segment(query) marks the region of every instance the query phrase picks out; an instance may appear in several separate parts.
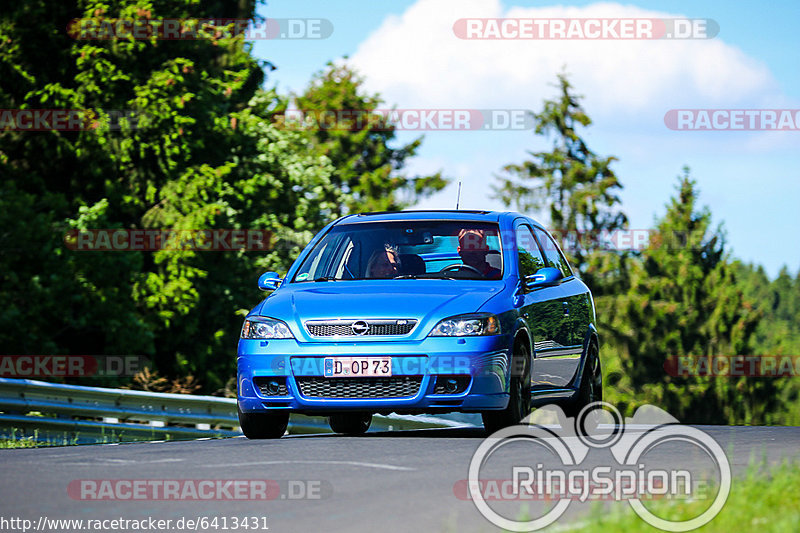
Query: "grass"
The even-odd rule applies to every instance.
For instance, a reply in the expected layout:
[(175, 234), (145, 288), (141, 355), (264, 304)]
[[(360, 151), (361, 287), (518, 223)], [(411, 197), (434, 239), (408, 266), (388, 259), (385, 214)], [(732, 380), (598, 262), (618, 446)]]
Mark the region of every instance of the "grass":
[(24, 433), (20, 432), (20, 435), (16, 435), (18, 430), (13, 428), (9, 437), (0, 438), (0, 449), (21, 448), (30, 448), (39, 446), (38, 439), (38, 431), (32, 436), (24, 436)]
[(40, 437), (38, 430), (35, 430), (33, 435), (26, 436), (24, 432), (13, 427), (9, 436), (0, 438), (0, 449), (25, 448), (30, 448), (50, 446), (60, 446), (73, 445), (77, 444), (77, 435), (71, 438), (65, 433), (62, 437), (45, 439)]
[(70, 446), (82, 444), (98, 444), (121, 443), (157, 440), (173, 440), (171, 435), (145, 437), (141, 436), (131, 437), (126, 436), (124, 432), (118, 433), (112, 430), (109, 436), (104, 430), (98, 435), (92, 435), (91, 439), (82, 442), (81, 433), (64, 433), (60, 435), (54, 435), (50, 433), (45, 436), (41, 434), (37, 428), (32, 435), (26, 435), (24, 431), (13, 428), (9, 436), (0, 437), (0, 449), (45, 447), (58, 446)]
[(0, 449), (23, 448), (28, 448), (37, 447), (38, 445), (34, 437), (18, 437), (12, 434), (11, 438), (4, 438), (0, 439)]
[(219, 439), (227, 436), (217, 433), (212, 433), (201, 435), (184, 436), (180, 434), (176, 435), (168, 433), (156, 433), (154, 428), (151, 435), (143, 434), (131, 434), (124, 431), (118, 432), (112, 429), (108, 434), (104, 428), (100, 433), (89, 432), (81, 434), (80, 432), (64, 432), (60, 434), (52, 432), (41, 432), (36, 428), (32, 434), (17, 428), (12, 428), (9, 433), (6, 429), (0, 433), (0, 449), (23, 448), (101, 444), (110, 444), (155, 441), (191, 440), (201, 437)]
[[(800, 531), (800, 462), (787, 462), (770, 467), (763, 462), (752, 463), (744, 475), (733, 479), (730, 495), (720, 513), (706, 525), (694, 531), (706, 533), (729, 533), (737, 531), (756, 531), (760, 533)], [(627, 504), (617, 504), (611, 507), (599, 505), (594, 507), (588, 519), (582, 521), (574, 530), (591, 533), (607, 533), (611, 531), (648, 532), (661, 531), (646, 523), (636, 515)], [(664, 500), (646, 502), (647, 508), (653, 513), (666, 519), (689, 519), (702, 513), (707, 507), (707, 501), (683, 502)]]

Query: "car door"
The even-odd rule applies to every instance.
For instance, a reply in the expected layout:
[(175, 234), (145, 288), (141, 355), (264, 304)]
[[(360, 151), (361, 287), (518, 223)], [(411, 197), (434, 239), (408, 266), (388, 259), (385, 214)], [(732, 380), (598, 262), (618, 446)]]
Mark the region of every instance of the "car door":
[(561, 313), (559, 324), (559, 330), (554, 336), (557, 346), (543, 347), (540, 356), (548, 360), (553, 373), (558, 375), (558, 382), (564, 386), (572, 382), (579, 368), (583, 345), (591, 319), (591, 301), (586, 287), (574, 274), (568, 262), (552, 237), (541, 228), (534, 226), (534, 233), (538, 241), (548, 267), (558, 268), (563, 277), (557, 288), (558, 297), (552, 301), (559, 306)]
[(522, 316), (533, 338), (534, 349), (531, 380), (532, 390), (549, 389), (566, 386), (559, 370), (556, 358), (552, 356), (547, 357), (554, 347), (560, 346), (557, 339), (563, 329), (564, 316), (559, 299), (560, 293), (558, 287), (543, 287), (530, 289), (525, 286), (526, 277), (534, 275), (540, 268), (547, 266), (545, 258), (534, 236), (532, 227), (523, 221), (515, 225), (520, 277), (520, 289), (523, 300), (522, 309)]

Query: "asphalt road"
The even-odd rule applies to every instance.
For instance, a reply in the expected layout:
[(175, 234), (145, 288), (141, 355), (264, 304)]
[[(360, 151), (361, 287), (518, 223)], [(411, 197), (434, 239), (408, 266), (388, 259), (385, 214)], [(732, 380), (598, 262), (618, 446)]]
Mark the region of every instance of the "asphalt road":
[[(499, 531), (478, 513), (472, 501), (456, 497), (458, 480), (466, 480), (470, 459), (485, 435), (479, 428), (454, 428), (395, 432), (370, 432), (361, 437), (346, 437), (329, 434), (285, 437), (274, 441), (249, 441), (244, 438), (212, 440), (0, 450), (0, 518), (28, 518), (38, 525), (40, 519), (172, 519), (170, 530), (177, 531), (177, 520), (217, 517), (217, 530), (223, 530), (223, 517), (230, 532), (235, 518), (260, 517), (258, 526), (277, 532), (484, 532)], [(81, 496), (78, 480), (206, 480), (211, 479), (240, 480), (263, 479), (276, 481), (281, 494), (267, 492), (272, 499), (265, 501), (200, 501), (96, 500), (82, 499), (101, 495), (100, 485)], [(735, 473), (741, 473), (753, 456), (775, 463), (786, 457), (800, 456), (800, 427), (741, 427), (697, 426), (712, 436), (725, 449)], [(703, 457), (666, 445), (649, 457), (654, 463), (702, 469)], [(533, 464), (541, 459), (531, 447), (511, 446), (496, 455), (492, 467), (500, 472), (510, 464)], [(585, 519), (588, 504), (576, 504), (556, 524), (560, 529)], [(612, 460), (609, 456), (592, 459), (597, 465)], [(302, 496), (301, 491), (309, 491), (312, 499)], [(519, 507), (519, 502), (501, 504)], [(4, 531), (14, 531), (7, 523)]]

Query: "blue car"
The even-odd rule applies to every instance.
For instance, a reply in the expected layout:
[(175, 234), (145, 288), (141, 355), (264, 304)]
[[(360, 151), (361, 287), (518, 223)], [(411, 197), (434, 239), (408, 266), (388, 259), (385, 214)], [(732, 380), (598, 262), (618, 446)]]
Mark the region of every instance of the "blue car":
[(488, 432), (518, 423), (537, 405), (556, 403), (575, 414), (585, 405), (602, 399), (602, 380), (594, 304), (589, 288), (577, 277), (551, 235), (537, 221), (515, 212), (459, 211), (413, 211), (348, 215), (326, 226), (305, 248), (284, 278), (271, 271), (258, 279), (259, 289), (272, 292), (247, 315), (238, 344), (237, 381), (239, 415), (242, 430), (248, 438), (278, 438), (285, 433), (290, 413), (328, 416), (333, 432), (356, 435), (368, 430), (373, 414), (480, 413)]

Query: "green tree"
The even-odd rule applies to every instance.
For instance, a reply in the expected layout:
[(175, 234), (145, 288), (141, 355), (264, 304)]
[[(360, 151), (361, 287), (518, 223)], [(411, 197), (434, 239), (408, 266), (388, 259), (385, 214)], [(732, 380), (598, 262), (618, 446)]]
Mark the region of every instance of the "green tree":
[[(169, 2), (72, 0), (57, 3), (35, 0), (4, 9), (0, 21), (0, 57), (0, 108), (39, 108), (96, 110), (103, 121), (111, 110), (131, 110), (135, 119), (122, 121), (120, 130), (102, 125), (82, 132), (4, 132), (0, 139), (0, 222), (4, 223), (0, 239), (0, 341), (6, 353), (142, 354), (152, 357), (159, 371), (169, 376), (197, 374), (207, 392), (221, 388), (232, 374), (241, 311), (260, 298), (253, 284), (260, 270), (284, 268), (310, 234), (329, 219), (334, 210), (321, 191), (330, 191), (330, 161), (308, 151), (307, 135), (277, 130), (270, 122), (271, 108), (282, 104), (276, 94), (262, 91), (263, 67), (252, 56), (243, 36), (201, 27), (197, 39), (170, 41), (122, 39), (74, 40), (67, 32), (69, 20), (82, 17), (176, 19), (253, 18), (255, 1), (183, 0)], [(113, 253), (72, 251), (64, 246), (64, 232), (91, 228), (228, 229), (267, 229), (276, 236), (277, 248), (268, 252), (199, 252), (188, 250)]]
[(744, 295), (725, 248), (724, 235), (719, 227), (712, 227), (711, 214), (707, 208), (698, 208), (696, 183), (690, 177), (686, 168), (678, 183), (677, 196), (672, 198), (663, 217), (657, 223), (648, 247), (638, 255), (629, 255), (624, 258), (627, 290), (618, 294), (609, 294), (596, 299), (602, 330), (608, 349), (605, 354), (614, 361), (608, 369), (608, 389), (614, 399), (630, 412), (641, 403), (658, 404), (685, 423), (763, 423), (772, 421), (772, 413), (780, 408), (777, 391), (773, 381), (743, 377), (675, 377), (668, 375), (665, 365), (670, 357), (690, 355), (704, 357), (754, 354), (754, 333), (761, 317)]
[[(797, 358), (800, 351), (800, 272), (793, 277), (785, 265), (774, 280), (770, 280), (762, 267), (754, 265), (736, 262), (737, 276), (746, 298), (754, 302), (754, 309), (763, 316), (756, 329), (754, 342), (758, 354), (774, 356), (789, 356), (795, 363), (795, 371)], [(800, 401), (800, 387), (796, 375), (776, 379), (776, 385), (780, 390), (780, 401), (782, 406), (774, 416), (776, 421), (783, 424), (796, 425), (800, 422), (800, 410), (796, 409)]]
[(542, 112), (534, 114), (535, 134), (553, 138), (552, 150), (545, 152), (528, 152), (532, 159), (503, 167), (504, 174), (498, 176), (494, 197), (499, 199), (507, 206), (513, 206), (521, 212), (545, 209), (549, 217), (549, 226), (578, 268), (583, 270), (587, 254), (596, 247), (597, 237), (601, 232), (624, 228), (628, 218), (617, 208), (620, 200), (617, 194), (622, 186), (611, 167), (616, 157), (600, 157), (592, 151), (578, 133), (578, 127), (589, 127), (592, 122), (580, 103), (581, 97), (575, 94), (566, 74), (558, 74), (559, 96), (555, 99), (545, 101)]
[[(389, 147), (395, 139), (395, 125), (382, 121), (364, 120), (352, 120), (352, 127), (314, 127), (311, 132), (313, 149), (331, 161), (335, 169), (332, 180), (341, 194), (338, 200), (330, 193), (326, 199), (337, 204), (336, 212), (339, 216), (356, 212), (401, 210), (444, 188), (448, 182), (439, 173), (428, 176), (408, 176), (401, 172), (410, 157), (416, 154), (423, 140), (421, 136), (408, 144), (395, 148)], [(328, 63), (327, 69), (316, 74), (303, 94), (295, 97), (298, 109), (315, 117), (326, 111), (351, 113), (364, 118), (384, 104), (379, 94), (366, 94), (363, 89), (363, 80), (349, 65)]]
[(267, 270), (284, 271), (321, 225), (329, 221), (333, 208), (322, 196), (322, 189), (331, 189), (330, 178), (333, 169), (328, 161), (307, 151), (308, 138), (302, 133), (278, 130), (270, 120), (270, 108), (275, 102), (274, 94), (258, 91), (245, 110), (232, 115), (237, 124), (235, 146), (232, 150), (230, 170), (218, 175), (190, 175), (184, 180), (172, 180), (159, 191), (161, 201), (143, 215), (143, 219), (150, 227), (241, 229), (265, 229), (274, 235), (270, 251), (203, 252), (194, 250), (158, 251), (153, 256), (157, 269), (148, 273), (147, 279), (135, 287), (138, 300), (143, 302), (159, 317), (154, 326), (160, 348), (167, 357), (174, 357), (178, 373), (200, 375), (205, 389), (218, 390), (233, 372), (234, 359), (220, 354), (231, 354), (235, 348), (243, 316), (262, 295), (254, 287), (258, 275)]
[[(315, 232), (342, 212), (346, 193), (334, 166), (309, 132), (280, 129), (273, 116), (287, 107), (287, 99), (262, 88), (265, 65), (255, 60), (242, 34), (209, 26), (196, 27), (197, 38), (174, 40), (115, 38), (99, 40), (74, 39), (68, 32), (69, 21), (79, 18), (172, 19), (248, 19), (254, 16), (255, 0), (228, 3), (221, 0), (66, 0), (58, 3), (34, 0), (13, 5), (0, 14), (0, 109), (75, 109), (97, 112), (99, 127), (82, 131), (6, 131), (0, 137), (0, 339), (4, 353), (45, 354), (133, 354), (150, 356), (159, 372), (170, 379), (191, 374), (198, 378), (206, 393), (222, 389), (235, 371), (235, 348), (243, 314), (262, 297), (254, 282), (263, 270), (284, 271)], [(117, 252), (77, 252), (64, 245), (67, 232), (113, 228), (170, 230), (257, 229), (272, 232), (272, 247), (265, 251), (203, 252), (191, 249)], [(386, 146), (392, 135), (370, 134), (340, 140), (347, 149), (362, 150), (370, 163), (364, 166), (364, 188), (353, 194), (370, 209), (375, 202), (393, 199), (380, 208), (400, 208), (405, 188), (424, 196), (444, 183), (438, 176), (416, 180), (397, 174), (419, 143), (393, 151)], [(132, 114), (116, 128), (108, 124), (109, 110), (124, 110)]]

